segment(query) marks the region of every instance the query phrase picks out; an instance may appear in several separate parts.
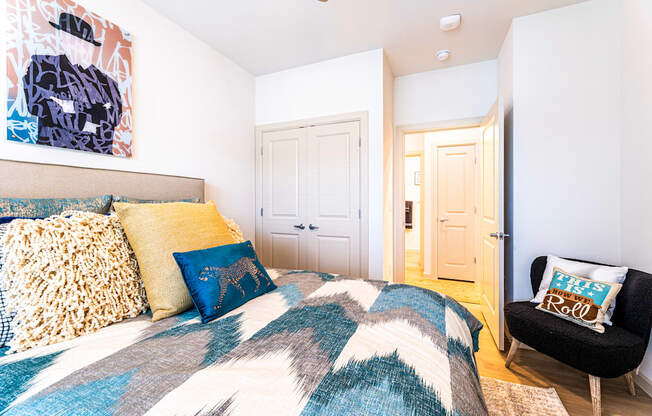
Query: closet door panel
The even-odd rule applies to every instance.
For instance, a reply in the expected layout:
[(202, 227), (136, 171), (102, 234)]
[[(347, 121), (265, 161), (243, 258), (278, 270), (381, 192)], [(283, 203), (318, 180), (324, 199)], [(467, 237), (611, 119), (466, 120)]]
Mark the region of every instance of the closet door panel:
[(360, 199), (360, 127), (358, 122), (351, 122), (310, 127), (307, 140), (308, 156), (308, 165), (307, 214), (308, 220), (309, 258), (308, 263), (311, 269), (321, 272), (345, 274), (359, 277), (360, 269), (360, 221), (359, 217)]
[(263, 154), (263, 205), (262, 228), (263, 246), (261, 251), (263, 264), (268, 267), (296, 269), (306, 269), (308, 258), (305, 226), (306, 206), (305, 201), (306, 179), (306, 129), (293, 129), (291, 130), (263, 133)]

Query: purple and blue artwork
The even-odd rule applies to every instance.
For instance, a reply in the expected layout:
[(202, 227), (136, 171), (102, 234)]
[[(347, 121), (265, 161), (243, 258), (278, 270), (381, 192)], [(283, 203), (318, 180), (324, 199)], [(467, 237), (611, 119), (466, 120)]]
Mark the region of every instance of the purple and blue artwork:
[(8, 97), (7, 118), (7, 140), (126, 157), (132, 154), (132, 122), (133, 116), (131, 58), (131, 35), (114, 24), (69, 0), (7, 0), (8, 27), (7, 64)]

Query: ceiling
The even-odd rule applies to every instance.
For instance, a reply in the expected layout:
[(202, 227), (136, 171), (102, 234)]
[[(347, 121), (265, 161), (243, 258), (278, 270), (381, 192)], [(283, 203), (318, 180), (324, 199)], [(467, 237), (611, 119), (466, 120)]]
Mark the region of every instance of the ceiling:
[[(508, 30), (512, 18), (580, 2), (585, 0), (331, 0), (326, 3), (315, 0), (145, 0), (145, 2), (253, 74), (261, 75), (337, 57), (378, 48), (384, 48), (395, 76), (403, 75), (493, 59), (497, 57), (503, 39)], [(462, 12), (462, 27), (450, 32), (442, 32), (439, 28), (439, 18), (455, 12)], [(439, 49), (450, 49), (452, 53), (449, 61), (439, 62), (434, 55)]]

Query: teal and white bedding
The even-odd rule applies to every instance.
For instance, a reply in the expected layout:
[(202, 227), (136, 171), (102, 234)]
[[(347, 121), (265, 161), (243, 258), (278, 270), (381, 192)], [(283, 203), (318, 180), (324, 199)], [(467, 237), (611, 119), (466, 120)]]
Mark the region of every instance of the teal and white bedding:
[(150, 316), (144, 315), (118, 323), (77, 339), (0, 358), (0, 415), (377, 415), (487, 415), (474, 356), (481, 323), (455, 301), (438, 293), (410, 286), (354, 279), (321, 273), (268, 270), (278, 288), (249, 302), (217, 320), (202, 325), (196, 309), (152, 324)]

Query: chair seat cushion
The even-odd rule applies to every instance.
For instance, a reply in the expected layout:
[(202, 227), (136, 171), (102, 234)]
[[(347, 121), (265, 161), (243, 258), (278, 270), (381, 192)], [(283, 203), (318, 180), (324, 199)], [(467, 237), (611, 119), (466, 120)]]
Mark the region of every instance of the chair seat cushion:
[(557, 317), (535, 309), (537, 305), (528, 301), (510, 303), (505, 306), (505, 319), (512, 336), (518, 340), (537, 350), (579, 370), (598, 377), (611, 378), (621, 376), (637, 367), (643, 359), (646, 347), (645, 340), (638, 336), (618, 326), (606, 326), (605, 332), (601, 334)]

